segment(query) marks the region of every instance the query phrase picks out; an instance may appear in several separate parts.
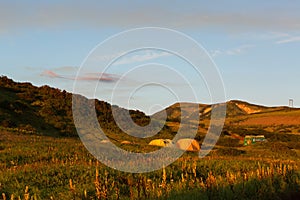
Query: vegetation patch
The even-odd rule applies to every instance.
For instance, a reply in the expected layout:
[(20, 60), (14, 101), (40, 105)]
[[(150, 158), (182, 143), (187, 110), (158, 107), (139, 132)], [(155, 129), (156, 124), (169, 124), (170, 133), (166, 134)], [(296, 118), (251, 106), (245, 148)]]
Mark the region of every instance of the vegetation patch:
[(221, 148), (217, 150), (217, 154), (221, 156), (237, 156), (247, 153), (243, 150), (241, 150), (233, 148)]

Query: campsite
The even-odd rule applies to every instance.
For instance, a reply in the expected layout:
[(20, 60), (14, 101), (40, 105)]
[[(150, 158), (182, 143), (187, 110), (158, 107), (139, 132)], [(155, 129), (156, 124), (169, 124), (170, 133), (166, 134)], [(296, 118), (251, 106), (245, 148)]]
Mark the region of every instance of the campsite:
[(72, 1), (68, 0), (20, 1), (2, 0), (0, 4), (0, 200), (206, 200), (300, 200), (300, 0), (246, 1), (231, 0), (221, 1), (155, 1)]
[[(28, 84), (18, 83), (4, 77), (1, 80), (1, 91), (0, 110), (5, 119), (1, 121), (0, 148), (0, 191), (3, 199), (79, 199), (293, 199), (299, 196), (300, 175), (299, 171), (300, 147), (300, 126), (297, 121), (300, 117), (299, 109), (293, 109), (282, 107), (264, 107), (239, 101), (231, 101), (227, 103), (228, 108), (225, 126), (214, 148), (203, 158), (199, 158), (199, 152), (209, 126), (210, 105), (200, 105), (200, 110), (203, 114), (200, 123), (191, 121), (192, 125), (198, 123), (198, 131), (194, 139), (186, 137), (174, 139), (175, 131), (179, 129), (178, 118), (181, 111), (186, 113), (189, 108), (187, 103), (181, 109), (179, 104), (175, 104), (167, 108), (168, 118), (162, 130), (156, 136), (145, 138), (137, 138), (124, 133), (116, 128), (115, 124), (107, 122), (102, 116), (111, 117), (110, 105), (101, 101), (96, 101), (96, 109), (103, 110), (99, 114), (99, 122), (107, 133), (107, 139), (99, 139), (100, 145), (106, 146), (111, 142), (125, 151), (139, 153), (151, 153), (163, 148), (170, 149), (174, 148), (181, 151), (183, 155), (173, 163), (158, 170), (143, 174), (122, 172), (111, 168), (98, 161), (85, 147), (80, 138), (72, 133), (73, 127), (69, 120), (72, 114), (68, 111), (70, 104), (70, 94), (48, 87), (36, 87)], [(141, 112), (131, 111), (133, 120), (138, 124), (145, 125), (149, 119)], [(265, 118), (272, 119), (274, 115), (278, 119), (272, 122), (272, 126), (265, 125), (259, 119)], [(262, 111), (252, 114), (246, 113), (249, 109)], [(157, 112), (154, 116), (159, 124), (161, 115)], [(132, 162), (127, 164), (133, 168), (141, 164)], [(293, 118), (295, 122), (291, 121), (285, 125), (285, 118)], [(66, 124), (59, 124), (61, 118), (65, 119)], [(64, 101), (63, 107), (55, 101)], [(49, 98), (49, 94), (53, 95), (57, 99)], [(13, 109), (7, 109), (7, 104)], [(48, 105), (53, 106), (49, 110)]]

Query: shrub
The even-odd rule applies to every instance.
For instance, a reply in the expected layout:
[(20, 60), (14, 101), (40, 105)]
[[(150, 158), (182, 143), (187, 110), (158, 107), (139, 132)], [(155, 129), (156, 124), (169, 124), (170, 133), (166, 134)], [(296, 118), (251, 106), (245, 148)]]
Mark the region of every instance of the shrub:
[(270, 150), (274, 153), (284, 157), (287, 156), (297, 156), (297, 153), (295, 151), (291, 150), (291, 147), (290, 147), (286, 144), (282, 142), (275, 142), (277, 143), (272, 143), (271, 146)]
[(234, 148), (222, 148), (217, 150), (217, 154), (223, 156), (238, 156), (245, 153), (245, 151), (236, 149)]
[(217, 143), (217, 145), (228, 147), (239, 147), (243, 145), (239, 143), (241, 142), (237, 139), (228, 137), (220, 137)]

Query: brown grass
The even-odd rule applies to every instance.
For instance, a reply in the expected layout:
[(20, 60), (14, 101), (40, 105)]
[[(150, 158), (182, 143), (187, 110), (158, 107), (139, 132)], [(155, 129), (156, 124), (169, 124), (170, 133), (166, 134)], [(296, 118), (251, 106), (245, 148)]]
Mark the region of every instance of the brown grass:
[(247, 119), (244, 121), (240, 122), (240, 125), (299, 125), (300, 123), (300, 115), (281, 115), (277, 116), (267, 116), (255, 117)]

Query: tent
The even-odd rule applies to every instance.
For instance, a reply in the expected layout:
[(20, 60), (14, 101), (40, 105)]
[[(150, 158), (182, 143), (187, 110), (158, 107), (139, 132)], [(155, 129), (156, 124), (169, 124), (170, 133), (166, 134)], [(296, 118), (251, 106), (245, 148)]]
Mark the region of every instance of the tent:
[(152, 140), (149, 144), (149, 145), (156, 146), (164, 147), (168, 146), (166, 147), (171, 147), (173, 145), (172, 140), (168, 139), (156, 139)]
[(177, 141), (176, 145), (179, 149), (187, 151), (200, 151), (200, 147), (199, 143), (195, 140), (194, 139), (190, 139), (186, 138), (187, 139), (181, 139)]

